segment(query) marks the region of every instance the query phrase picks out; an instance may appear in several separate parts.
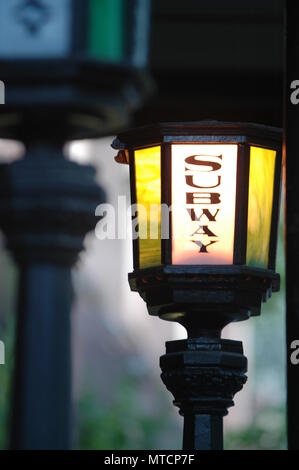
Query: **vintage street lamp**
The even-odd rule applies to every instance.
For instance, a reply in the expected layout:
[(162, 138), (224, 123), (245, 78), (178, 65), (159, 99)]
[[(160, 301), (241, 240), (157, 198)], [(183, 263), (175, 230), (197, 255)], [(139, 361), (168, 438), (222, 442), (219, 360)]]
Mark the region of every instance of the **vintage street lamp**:
[(145, 70), (148, 57), (148, 46), (150, 22), (150, 0), (54, 0), (1, 0), (0, 5), (0, 50), (1, 80), (6, 84), (6, 107), (1, 111), (0, 128), (3, 136), (22, 137), (28, 139), (33, 132), (31, 122), (39, 129), (40, 121), (47, 122), (50, 129), (57, 120), (64, 139), (96, 137), (110, 133), (127, 124), (130, 114), (141, 102), (151, 89), (151, 82)]
[(117, 132), (128, 123), (132, 111), (138, 107), (151, 89), (151, 82), (146, 71), (150, 20), (150, 0), (10, 0), (0, 0), (0, 78), (5, 84), (6, 95), (5, 105), (0, 107), (0, 137), (24, 141), (27, 152), (22, 160), (0, 167), (0, 226), (6, 236), (7, 245), (18, 265), (20, 274), (17, 325), (16, 355), (13, 390), (13, 402), (10, 447), (16, 449), (68, 449), (71, 445), (71, 368), (70, 345), (70, 314), (72, 298), (71, 269), (83, 247), (84, 235), (96, 225), (95, 209), (104, 199), (103, 191), (96, 185), (94, 169), (87, 165), (80, 165), (64, 158), (63, 147), (65, 142), (72, 139), (98, 137)]
[[(275, 262), (277, 239), (281, 165), (281, 133), (279, 129), (256, 124), (203, 121), (194, 123), (164, 123), (131, 130), (119, 135), (112, 146), (119, 150), (116, 161), (130, 164), (132, 204), (137, 204), (138, 226), (139, 237), (134, 240), (134, 272), (129, 275), (131, 289), (139, 292), (147, 304), (149, 313), (166, 320), (177, 321), (187, 329), (188, 339), (166, 343), (166, 354), (161, 357), (162, 380), (175, 397), (174, 403), (184, 417), (184, 449), (221, 449), (223, 445), (222, 418), (233, 403), (233, 395), (241, 389), (246, 380), (247, 360), (243, 355), (242, 342), (221, 339), (221, 329), (229, 323), (260, 314), (261, 302), (267, 300), (273, 291), (279, 291), (279, 274), (275, 273)], [(157, 212), (158, 227), (155, 238), (149, 236), (153, 222), (150, 218), (155, 204), (162, 209)]]

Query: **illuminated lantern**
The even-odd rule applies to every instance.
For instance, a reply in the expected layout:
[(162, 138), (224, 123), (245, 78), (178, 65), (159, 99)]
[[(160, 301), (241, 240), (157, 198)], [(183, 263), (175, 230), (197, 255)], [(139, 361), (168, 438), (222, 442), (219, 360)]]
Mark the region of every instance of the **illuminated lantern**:
[[(184, 313), (177, 310), (176, 284), (172, 285), (173, 275), (183, 275), (198, 287), (205, 281), (212, 288), (224, 276), (242, 280), (253, 280), (257, 283), (254, 296), (247, 292), (244, 298), (236, 292), (231, 302), (240, 317), (259, 313), (261, 300), (279, 288), (279, 276), (274, 272), (277, 240), (281, 166), (281, 130), (260, 125), (243, 123), (202, 122), (195, 123), (165, 123), (131, 130), (120, 135), (112, 145), (120, 150), (117, 160), (130, 165), (132, 204), (141, 205), (138, 222), (139, 237), (134, 240), (134, 272), (130, 277), (132, 287), (144, 292), (150, 313), (158, 314), (167, 319), (176, 319)], [(164, 292), (168, 299), (167, 306), (159, 301), (156, 306), (150, 287), (166, 281), (168, 285)], [(193, 299), (196, 303), (206, 303), (207, 293), (205, 284), (205, 291), (199, 288)], [(155, 231), (155, 218), (158, 222)], [(162, 209), (155, 209), (155, 204)]]

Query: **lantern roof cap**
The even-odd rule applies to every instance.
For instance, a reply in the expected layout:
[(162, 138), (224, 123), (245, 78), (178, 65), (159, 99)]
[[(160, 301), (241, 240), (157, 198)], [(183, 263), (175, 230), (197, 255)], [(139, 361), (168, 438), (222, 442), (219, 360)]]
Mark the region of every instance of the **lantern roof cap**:
[[(263, 124), (250, 123), (246, 122), (229, 122), (213, 120), (201, 120), (203, 121), (179, 122), (164, 122), (152, 124), (136, 128), (121, 132), (113, 142), (112, 147), (116, 149), (122, 149), (138, 145), (156, 143), (163, 143), (174, 141), (195, 141), (196, 137), (200, 137), (199, 141), (209, 141), (207, 140), (230, 142), (234, 141), (238, 143), (255, 142), (262, 144), (269, 142), (270, 145), (280, 146), (282, 139), (282, 129), (277, 127), (268, 126)], [(213, 140), (213, 136), (218, 137)], [(203, 138), (207, 135), (208, 139)], [(218, 138), (223, 136), (223, 139)]]

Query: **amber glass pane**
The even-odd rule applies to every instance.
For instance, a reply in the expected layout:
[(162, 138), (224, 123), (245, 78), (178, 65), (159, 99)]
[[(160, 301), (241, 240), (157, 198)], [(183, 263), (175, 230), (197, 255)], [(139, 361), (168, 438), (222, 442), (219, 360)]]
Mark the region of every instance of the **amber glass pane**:
[[(144, 268), (161, 265), (161, 215), (159, 210), (161, 203), (161, 150), (160, 146), (156, 146), (149, 148), (135, 150), (135, 167), (137, 203), (143, 206), (144, 210), (138, 210), (139, 238), (139, 264), (140, 268)], [(152, 220), (150, 220), (150, 210), (152, 210)], [(152, 232), (149, 231), (152, 226)]]
[(246, 265), (267, 268), (268, 266), (269, 248), (271, 227), (275, 165), (276, 151), (258, 147), (251, 147), (250, 152), (249, 196), (248, 215), (247, 246)]

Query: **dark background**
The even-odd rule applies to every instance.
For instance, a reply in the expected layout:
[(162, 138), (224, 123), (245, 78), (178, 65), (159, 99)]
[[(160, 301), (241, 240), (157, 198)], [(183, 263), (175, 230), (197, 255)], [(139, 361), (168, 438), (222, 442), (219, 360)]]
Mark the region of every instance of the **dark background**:
[(213, 0), (208, 2), (195, 0), (152, 0), (152, 28), (150, 62), (150, 71), (156, 85), (156, 92), (146, 104), (135, 114), (133, 124), (137, 126), (158, 121), (184, 121), (210, 118), (219, 120), (250, 121), (282, 127), (283, 51), (283, 0), (253, 0), (249, 2)]

